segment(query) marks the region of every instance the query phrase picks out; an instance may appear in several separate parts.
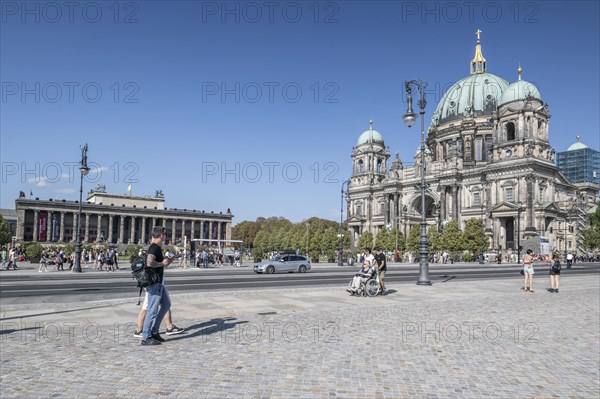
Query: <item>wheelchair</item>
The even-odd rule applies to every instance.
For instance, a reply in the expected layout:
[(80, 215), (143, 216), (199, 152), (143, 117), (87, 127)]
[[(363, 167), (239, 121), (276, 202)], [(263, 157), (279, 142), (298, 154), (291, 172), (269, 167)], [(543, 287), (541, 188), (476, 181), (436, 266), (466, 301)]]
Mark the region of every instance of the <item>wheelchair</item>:
[[(364, 282), (361, 283), (356, 292), (357, 296), (369, 297), (373, 297), (378, 295), (381, 290), (381, 286), (379, 280), (379, 275), (377, 274), (371, 277)], [(351, 296), (352, 295), (356, 294), (351, 290), (352, 286), (353, 279), (351, 279), (346, 289), (351, 292)]]

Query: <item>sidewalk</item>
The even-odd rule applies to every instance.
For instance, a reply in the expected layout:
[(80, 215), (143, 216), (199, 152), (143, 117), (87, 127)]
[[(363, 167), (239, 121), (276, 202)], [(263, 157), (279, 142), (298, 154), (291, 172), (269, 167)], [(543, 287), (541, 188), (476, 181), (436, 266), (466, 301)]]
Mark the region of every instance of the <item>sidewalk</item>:
[(2, 355), (0, 397), (128, 398), (147, 397), (187, 398), (320, 398), (327, 397), (360, 398), (552, 397), (597, 398), (600, 393), (600, 276), (564, 276), (560, 294), (547, 293), (548, 276), (539, 274), (535, 295), (520, 291), (521, 279), (437, 283), (430, 287), (412, 284), (389, 286), (391, 293), (385, 297), (369, 298), (350, 297), (342, 287), (261, 290), (172, 295), (174, 323), (187, 329), (185, 334), (169, 336), (163, 346), (143, 347), (131, 334), (138, 309), (135, 298), (71, 304), (1, 305), (0, 338)]

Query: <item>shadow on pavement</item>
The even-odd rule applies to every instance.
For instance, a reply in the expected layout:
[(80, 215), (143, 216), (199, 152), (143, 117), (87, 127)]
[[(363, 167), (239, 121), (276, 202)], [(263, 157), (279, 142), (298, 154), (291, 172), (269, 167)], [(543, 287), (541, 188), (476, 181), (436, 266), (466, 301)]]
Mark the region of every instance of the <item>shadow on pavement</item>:
[(108, 307), (113, 307), (115, 304), (109, 304), (107, 305), (101, 305), (75, 309), (60, 311), (41, 313), (33, 314), (18, 316), (4, 318), (0, 318), (0, 321), (3, 321), (15, 319), (21, 319), (41, 316), (68, 313), (83, 311)]
[(238, 319), (232, 317), (226, 318), (214, 318), (208, 321), (197, 324), (187, 327), (184, 333), (172, 338), (169, 338), (169, 341), (173, 341), (214, 334), (234, 328), (238, 325), (248, 323), (248, 321), (243, 321), (231, 322)]

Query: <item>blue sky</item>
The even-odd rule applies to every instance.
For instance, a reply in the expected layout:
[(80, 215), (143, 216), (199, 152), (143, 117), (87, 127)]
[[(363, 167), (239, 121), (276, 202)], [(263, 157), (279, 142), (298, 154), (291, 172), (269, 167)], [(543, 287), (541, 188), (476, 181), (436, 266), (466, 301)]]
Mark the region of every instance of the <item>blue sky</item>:
[(84, 191), (103, 183), (110, 192), (126, 193), (130, 183), (134, 195), (152, 195), (158, 188), (165, 194), (167, 207), (218, 211), (233, 210), (235, 223), (261, 216), (283, 216), (297, 222), (312, 216), (338, 220), (341, 182), (349, 177), (351, 149), (371, 118), (392, 151), (410, 164), (420, 140), (419, 129), (406, 129), (401, 118), (407, 109), (403, 80), (420, 79), (428, 81), (426, 124), (447, 87), (468, 75), (476, 41), (475, 30), (482, 29), (481, 40), (488, 71), (512, 82), (519, 62), (523, 68), (523, 78), (537, 85), (551, 112), (550, 142), (559, 151), (565, 150), (581, 134), (583, 142), (596, 149), (600, 148), (599, 103), (599, 3), (595, 1), (481, 2), (447, 2), (355, 1), (238, 2), (184, 1), (79, 2), (71, 9), (62, 2), (1, 2), (0, 17), (0, 112), (2, 180), (0, 208), (12, 208), (20, 190), (35, 197), (77, 199), (79, 179), (72, 166), (80, 160), (80, 146), (89, 143), (88, 161), (95, 168), (85, 181)]

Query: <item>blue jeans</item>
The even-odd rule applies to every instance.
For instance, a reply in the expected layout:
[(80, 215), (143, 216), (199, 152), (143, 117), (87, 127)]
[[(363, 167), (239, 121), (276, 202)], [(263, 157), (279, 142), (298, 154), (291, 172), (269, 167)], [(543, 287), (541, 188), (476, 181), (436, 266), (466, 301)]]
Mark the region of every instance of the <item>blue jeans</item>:
[(161, 283), (157, 283), (145, 288), (148, 294), (148, 304), (147, 313), (144, 321), (142, 339), (145, 340), (152, 336), (152, 334), (157, 334), (161, 323), (165, 315), (169, 310), (171, 306), (170, 298), (166, 287)]

